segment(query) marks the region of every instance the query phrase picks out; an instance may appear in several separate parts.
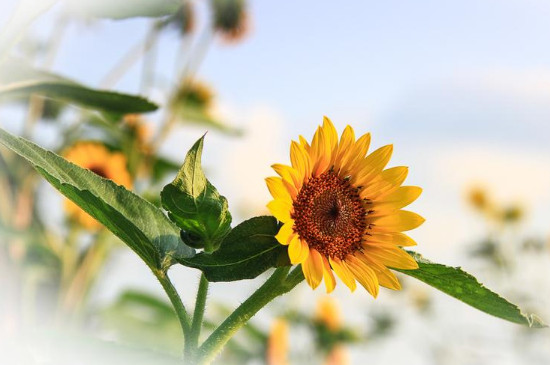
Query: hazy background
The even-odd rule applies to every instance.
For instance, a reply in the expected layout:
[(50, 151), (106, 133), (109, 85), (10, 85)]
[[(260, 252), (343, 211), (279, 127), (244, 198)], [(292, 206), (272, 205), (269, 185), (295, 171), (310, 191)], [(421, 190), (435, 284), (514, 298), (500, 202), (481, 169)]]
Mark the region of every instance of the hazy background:
[[(226, 196), (237, 220), (264, 213), (269, 196), (262, 179), (273, 174), (269, 167), (274, 162), (288, 163), (289, 142), (301, 134), (309, 139), (325, 114), (332, 119), (340, 132), (349, 123), (360, 134), (371, 132), (374, 147), (394, 142), (395, 152), (390, 164), (410, 166), (407, 184), (423, 186), (423, 196), (410, 208), (424, 216), (427, 222), (411, 234), (419, 244), (416, 250), (435, 261), (464, 267), (496, 292), (529, 294), (531, 298), (516, 296), (516, 302), (550, 320), (550, 251), (522, 262), (514, 277), (490, 273), (464, 255), (465, 247), (483, 238), (486, 224), (465, 202), (465, 192), (472, 186), (485, 186), (498, 201), (520, 204), (528, 214), (515, 234), (542, 237), (547, 241), (550, 234), (550, 2), (534, 0), (420, 1), (394, 1), (341, 4), (324, 1), (302, 1), (298, 2), (250, 1), (251, 28), (246, 39), (237, 45), (214, 44), (208, 51), (197, 77), (216, 86), (218, 112), (232, 125), (243, 127), (243, 137), (228, 137), (211, 130), (207, 136), (203, 160), (209, 177), (220, 192)], [(385, 289), (375, 301), (362, 289), (352, 294), (341, 284), (333, 294), (341, 301), (345, 316), (351, 323), (363, 321), (367, 312), (390, 308), (400, 321), (389, 337), (375, 346), (352, 348), (352, 362), (428, 364), (546, 364), (550, 362), (550, 338), (546, 329), (524, 337), (525, 329), (490, 317), (430, 289), (435, 301), (433, 315), (428, 318), (412, 315), (410, 300)], [(88, 26), (71, 24), (52, 69), (90, 85), (96, 85), (123, 53), (144, 36), (149, 20), (143, 19), (118, 21), (98, 21)], [(97, 306), (112, 299), (122, 287), (145, 288), (162, 296), (160, 285), (129, 249), (118, 253), (94, 290)], [(172, 133), (162, 153), (179, 161), (204, 129), (185, 127)], [(238, 304), (258, 281), (212, 285), (211, 298)], [(158, 64), (166, 83), (172, 83), (173, 54), (178, 46), (174, 36), (165, 35), (160, 43)], [(174, 280), (188, 302), (192, 302), (198, 273), (186, 268), (174, 268)], [(290, 301), (306, 310), (311, 297), (322, 294), (324, 287), (314, 293), (303, 284), (291, 298), (277, 299), (274, 309)], [(117, 90), (138, 93), (139, 63), (116, 85)], [(52, 28), (56, 8), (38, 20), (32, 31), (46, 36)], [(45, 145), (57, 137), (46, 127), (34, 138)], [(1, 0), (0, 21), (5, 21), (15, 2), (11, 0)], [(17, 124), (7, 120), (10, 111), (0, 111), (0, 124), (17, 133)], [(270, 310), (260, 315), (259, 322), (270, 323)], [(61, 203), (61, 198), (53, 194), (47, 204)], [(160, 102), (155, 89), (148, 96)], [(63, 218), (52, 216), (52, 225)], [(158, 115), (150, 115), (153, 126)]]

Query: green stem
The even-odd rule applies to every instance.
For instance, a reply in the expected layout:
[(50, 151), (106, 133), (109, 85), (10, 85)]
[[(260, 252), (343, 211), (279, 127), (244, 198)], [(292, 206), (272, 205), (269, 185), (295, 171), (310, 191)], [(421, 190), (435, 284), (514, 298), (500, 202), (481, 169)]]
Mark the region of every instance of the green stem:
[(301, 267), (297, 267), (287, 276), (290, 267), (285, 267), (281, 268), (277, 268), (270, 278), (255, 292), (244, 302), (219, 326), (201, 346), (198, 351), (197, 364), (209, 364), (236, 332), (244, 325), (262, 308), (275, 298), (290, 291), (304, 279)]
[(188, 314), (180, 297), (177, 291), (173, 285), (166, 272), (158, 270), (153, 270), (154, 273), (170, 300), (178, 317), (181, 326), (185, 341), (187, 341), (190, 331), (190, 322)]
[(198, 342), (202, 326), (208, 290), (209, 283), (204, 274), (201, 274), (195, 305), (195, 307), (192, 321), (190, 335), (186, 342), (185, 353), (185, 359), (192, 362), (194, 357), (197, 350)]

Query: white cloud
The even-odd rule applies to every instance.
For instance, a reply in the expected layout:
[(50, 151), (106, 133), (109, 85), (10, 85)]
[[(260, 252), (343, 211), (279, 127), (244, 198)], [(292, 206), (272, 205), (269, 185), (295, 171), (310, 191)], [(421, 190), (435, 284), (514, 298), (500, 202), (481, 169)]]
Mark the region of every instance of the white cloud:
[(229, 138), (218, 135), (212, 139), (211, 144), (217, 146), (216, 160), (210, 160), (216, 169), (215, 173), (216, 177), (223, 177), (223, 186), (218, 187), (220, 191), (230, 197), (230, 209), (238, 216), (245, 218), (255, 215), (267, 213), (266, 204), (271, 199), (264, 181), (266, 177), (275, 175), (270, 166), (274, 163), (288, 163), (288, 157), (285, 152), (289, 143), (283, 136), (284, 120), (278, 112), (269, 106), (261, 105), (245, 108), (238, 108), (227, 105), (221, 105), (220, 109), (227, 120), (240, 122), (240, 126), (244, 131), (243, 136), (236, 138)]
[(485, 145), (469, 145), (440, 151), (436, 157), (435, 166), (442, 183), (455, 189), (476, 184), (484, 185), (490, 188), (491, 192), (497, 199), (508, 202), (521, 201), (531, 205), (550, 198), (550, 157), (533, 150), (521, 150), (509, 147)]

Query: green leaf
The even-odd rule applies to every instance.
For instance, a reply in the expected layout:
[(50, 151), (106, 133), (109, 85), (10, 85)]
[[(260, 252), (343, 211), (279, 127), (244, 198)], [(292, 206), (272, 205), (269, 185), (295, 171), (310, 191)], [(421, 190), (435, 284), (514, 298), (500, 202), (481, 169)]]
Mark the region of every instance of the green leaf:
[(417, 261), (419, 268), (415, 270), (409, 270), (393, 269), (415, 278), (471, 306), (496, 317), (512, 322), (536, 328), (548, 327), (540, 318), (533, 314), (523, 314), (521, 310), (515, 305), (488, 289), (480, 283), (470, 274), (464, 271), (459, 267), (451, 267), (431, 262), (415, 252), (407, 252)]
[(212, 254), (204, 253), (198, 254), (192, 258), (183, 258), (177, 259), (181, 264), (202, 270), (209, 282), (223, 281), (233, 281), (254, 278), (272, 267), (289, 265), (287, 248), (279, 243), (274, 237), (279, 229), (276, 219), (271, 216), (260, 216), (245, 221), (232, 230), (223, 241), (219, 249)]
[(180, 241), (178, 229), (160, 210), (150, 203), (121, 186), (117, 185), (112, 181), (99, 176), (89, 170), (78, 167), (65, 159), (24, 139), (16, 137), (0, 129), (0, 143), (28, 160), (41, 175), (63, 194), (104, 225), (140, 256), (151, 269), (166, 270), (173, 264), (176, 258), (192, 256), (195, 252)]
[(123, 1), (101, 0), (66, 0), (70, 8), (76, 12), (84, 15), (96, 17), (116, 19), (122, 19), (134, 17), (159, 17), (174, 14), (182, 5), (182, 0), (127, 0)]
[(26, 98), (34, 94), (74, 104), (86, 108), (114, 114), (140, 113), (153, 111), (159, 108), (155, 104), (141, 97), (109, 91), (92, 89), (64, 77), (48, 72), (31, 68), (19, 60), (8, 60), (1, 64), (0, 79), (0, 99)]
[(173, 182), (165, 186), (161, 193), (162, 206), (169, 212), (169, 216), (183, 231), (182, 237), (188, 245), (198, 248), (203, 248), (208, 252), (213, 252), (218, 248), (222, 240), (231, 229), (230, 225), (232, 218), (228, 208), (227, 199), (219, 194), (214, 186), (212, 186), (205, 176), (201, 164), (201, 158), (204, 139), (203, 135), (193, 146), (189, 151), (182, 166)]

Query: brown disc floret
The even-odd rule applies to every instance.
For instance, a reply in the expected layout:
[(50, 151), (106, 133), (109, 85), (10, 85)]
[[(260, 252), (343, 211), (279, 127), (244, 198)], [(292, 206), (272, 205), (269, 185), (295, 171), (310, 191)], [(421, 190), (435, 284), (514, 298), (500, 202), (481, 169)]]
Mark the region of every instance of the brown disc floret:
[(300, 191), (293, 204), (294, 211), (291, 216), (295, 221), (293, 229), (309, 246), (325, 256), (342, 259), (359, 249), (366, 229), (366, 222), (365, 218), (367, 211), (357, 189), (350, 184), (348, 179), (341, 178), (331, 169), (317, 177), (310, 178)]

